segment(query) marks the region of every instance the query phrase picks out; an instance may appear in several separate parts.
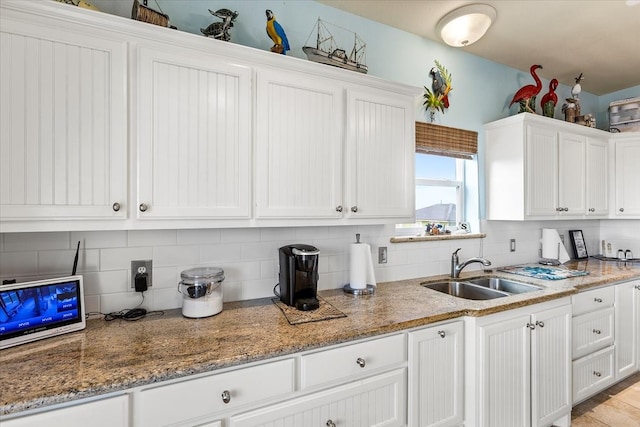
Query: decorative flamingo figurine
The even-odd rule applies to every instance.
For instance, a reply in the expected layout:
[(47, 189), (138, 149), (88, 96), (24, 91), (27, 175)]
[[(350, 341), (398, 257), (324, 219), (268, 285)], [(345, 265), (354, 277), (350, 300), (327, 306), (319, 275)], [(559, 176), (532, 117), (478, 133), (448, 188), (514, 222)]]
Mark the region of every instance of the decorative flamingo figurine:
[(549, 117), (554, 117), (554, 111), (557, 104), (558, 100), (557, 96), (555, 92), (558, 86), (558, 80), (554, 78), (550, 81), (549, 86), (549, 92), (545, 94), (542, 98), (540, 103), (542, 110), (544, 116)]
[[(530, 68), (530, 72), (536, 83), (536, 85), (526, 85), (519, 89), (514, 96), (509, 106), (510, 107), (516, 102), (520, 102), (520, 108), (519, 113), (528, 111), (535, 114), (535, 99), (542, 89), (542, 83), (535, 70), (544, 68), (540, 65), (532, 65)], [(531, 106), (533, 103), (533, 109)]]

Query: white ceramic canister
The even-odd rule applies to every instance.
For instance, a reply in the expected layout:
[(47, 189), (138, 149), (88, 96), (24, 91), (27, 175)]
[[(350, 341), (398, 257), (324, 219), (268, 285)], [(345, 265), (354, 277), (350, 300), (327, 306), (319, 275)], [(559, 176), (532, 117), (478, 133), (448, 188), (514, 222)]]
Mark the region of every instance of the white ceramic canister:
[(181, 280), (178, 285), (178, 291), (183, 294), (183, 301), (182, 312), (183, 316), (190, 318), (199, 318), (212, 316), (221, 312), (223, 307), (223, 302), (222, 283), (224, 279), (224, 272), (221, 268), (213, 267), (199, 267), (187, 270), (181, 272)]

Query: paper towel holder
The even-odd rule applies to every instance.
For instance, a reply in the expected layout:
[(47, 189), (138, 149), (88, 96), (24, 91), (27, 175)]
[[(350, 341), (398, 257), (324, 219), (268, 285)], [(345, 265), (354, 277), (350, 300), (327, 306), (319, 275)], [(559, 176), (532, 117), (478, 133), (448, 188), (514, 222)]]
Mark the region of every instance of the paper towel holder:
[[(344, 292), (350, 294), (357, 296), (370, 295), (374, 294), (376, 287), (368, 283), (365, 288), (352, 288), (350, 284), (346, 284), (343, 288)], [(356, 243), (360, 244), (360, 233), (356, 233)]]

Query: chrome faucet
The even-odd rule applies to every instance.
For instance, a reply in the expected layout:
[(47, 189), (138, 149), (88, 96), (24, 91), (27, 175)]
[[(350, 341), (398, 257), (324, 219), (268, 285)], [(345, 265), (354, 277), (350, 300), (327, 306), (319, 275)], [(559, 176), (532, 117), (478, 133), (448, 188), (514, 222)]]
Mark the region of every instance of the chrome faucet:
[(462, 248), (458, 248), (455, 252), (452, 253), (451, 264), (451, 278), (458, 278), (462, 270), (468, 265), (475, 262), (482, 263), (484, 267), (492, 265), (490, 261), (484, 258), (478, 257), (471, 258), (459, 264), (458, 250), (459, 252)]

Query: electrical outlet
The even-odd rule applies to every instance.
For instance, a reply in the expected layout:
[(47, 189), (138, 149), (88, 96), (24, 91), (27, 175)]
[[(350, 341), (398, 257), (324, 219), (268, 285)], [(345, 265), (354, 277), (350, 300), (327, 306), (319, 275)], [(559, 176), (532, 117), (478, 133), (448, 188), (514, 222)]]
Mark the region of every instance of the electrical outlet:
[(152, 260), (137, 260), (135, 261), (131, 261), (131, 284), (130, 286), (133, 290), (135, 287), (135, 279), (137, 274), (147, 274), (147, 286), (149, 289), (152, 285)]
[(381, 264), (386, 264), (387, 262), (387, 247), (382, 246), (384, 247), (378, 247), (378, 263)]
[(510, 250), (511, 252), (515, 252), (516, 250), (516, 239), (510, 239)]

